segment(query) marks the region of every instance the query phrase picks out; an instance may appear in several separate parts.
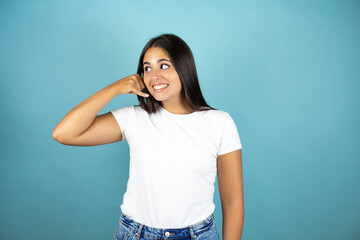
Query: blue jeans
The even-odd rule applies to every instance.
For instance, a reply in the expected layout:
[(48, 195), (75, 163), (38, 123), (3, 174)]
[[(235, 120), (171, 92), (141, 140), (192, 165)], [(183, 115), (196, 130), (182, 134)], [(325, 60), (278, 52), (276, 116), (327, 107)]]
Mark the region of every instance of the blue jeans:
[(175, 228), (171, 229), (159, 228), (153, 228), (139, 223), (135, 221), (124, 215), (121, 210), (119, 220), (115, 235), (113, 240), (136, 240), (140, 239), (145, 240), (168, 239), (185, 240), (220, 240), (216, 227), (214, 214), (212, 214), (205, 219), (197, 223), (184, 228)]

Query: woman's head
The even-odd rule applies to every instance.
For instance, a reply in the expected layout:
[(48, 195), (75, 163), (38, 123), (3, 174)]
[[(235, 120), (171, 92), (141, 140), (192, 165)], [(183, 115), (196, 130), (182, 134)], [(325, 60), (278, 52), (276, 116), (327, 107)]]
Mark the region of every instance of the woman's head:
[(150, 94), (154, 98), (159, 102), (166, 101), (171, 102), (175, 104), (179, 102), (183, 99), (182, 88), (182, 84), (174, 65), (173, 62), (163, 48), (159, 47), (150, 47), (146, 52), (143, 59), (143, 70), (144, 68), (143, 79), (145, 84)]
[[(149, 40), (145, 46), (140, 56), (137, 73), (143, 78), (145, 84), (148, 89), (150, 95), (147, 99), (137, 95), (140, 105), (143, 109), (150, 113), (156, 112), (160, 106), (162, 101), (177, 102), (184, 102), (191, 108), (197, 111), (201, 110), (200, 108), (204, 107), (210, 109), (214, 109), (206, 104), (201, 92), (194, 60), (192, 52), (186, 43), (180, 38), (173, 34), (163, 34)], [(152, 87), (159, 84), (167, 84), (166, 88), (162, 90), (157, 90)]]

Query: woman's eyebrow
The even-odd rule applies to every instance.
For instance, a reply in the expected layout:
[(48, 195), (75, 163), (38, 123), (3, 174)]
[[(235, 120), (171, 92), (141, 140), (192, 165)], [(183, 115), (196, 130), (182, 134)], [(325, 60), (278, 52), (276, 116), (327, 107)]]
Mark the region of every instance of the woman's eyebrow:
[[(167, 61), (171, 63), (171, 61), (167, 59), (161, 58), (163, 59), (160, 59), (157, 61), (158, 63), (162, 61)], [(144, 62), (143, 65), (147, 64), (151, 64), (148, 62)]]

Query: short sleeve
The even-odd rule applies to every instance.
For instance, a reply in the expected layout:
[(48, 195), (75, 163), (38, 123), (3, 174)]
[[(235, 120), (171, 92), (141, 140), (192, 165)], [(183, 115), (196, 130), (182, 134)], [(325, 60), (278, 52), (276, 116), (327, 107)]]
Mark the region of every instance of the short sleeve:
[(225, 117), (222, 124), (222, 131), (221, 136), (220, 143), (217, 155), (222, 155), (242, 148), (242, 147), (241, 143), (236, 124), (232, 118), (229, 113), (226, 112)]
[(111, 112), (114, 116), (121, 130), (123, 140), (127, 141), (127, 137), (128, 123), (130, 116), (130, 109), (133, 107), (131, 106), (124, 106), (126, 107), (121, 107), (111, 110)]

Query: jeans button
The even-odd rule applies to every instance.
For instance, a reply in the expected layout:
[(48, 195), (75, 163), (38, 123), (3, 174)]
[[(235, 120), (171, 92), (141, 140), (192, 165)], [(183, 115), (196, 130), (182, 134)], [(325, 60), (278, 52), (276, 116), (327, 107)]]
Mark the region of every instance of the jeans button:
[(168, 232), (166, 232), (165, 235), (167, 237), (169, 237), (170, 233)]

